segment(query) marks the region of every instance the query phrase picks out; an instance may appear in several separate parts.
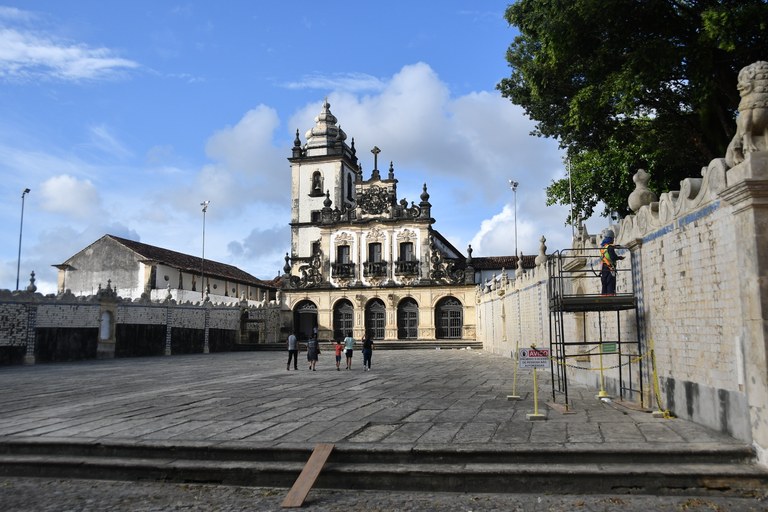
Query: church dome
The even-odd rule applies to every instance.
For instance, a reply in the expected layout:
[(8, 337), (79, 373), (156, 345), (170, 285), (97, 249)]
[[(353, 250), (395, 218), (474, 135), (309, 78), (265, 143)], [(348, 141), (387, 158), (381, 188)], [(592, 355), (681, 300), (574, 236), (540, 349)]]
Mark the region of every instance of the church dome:
[(307, 148), (330, 146), (337, 142), (346, 140), (347, 136), (341, 128), (337, 126), (337, 118), (330, 112), (330, 105), (326, 99), (319, 115), (315, 117), (315, 126), (306, 132)]

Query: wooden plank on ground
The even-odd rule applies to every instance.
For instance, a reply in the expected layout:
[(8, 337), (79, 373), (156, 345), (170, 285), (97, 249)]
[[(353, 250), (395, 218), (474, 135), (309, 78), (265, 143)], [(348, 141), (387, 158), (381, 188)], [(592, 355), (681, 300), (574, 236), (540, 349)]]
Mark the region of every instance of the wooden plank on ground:
[(311, 455), (305, 466), (294, 484), (288, 493), (282, 504), (282, 508), (295, 508), (302, 507), (305, 499), (315, 482), (334, 447), (334, 444), (320, 443), (315, 446)]

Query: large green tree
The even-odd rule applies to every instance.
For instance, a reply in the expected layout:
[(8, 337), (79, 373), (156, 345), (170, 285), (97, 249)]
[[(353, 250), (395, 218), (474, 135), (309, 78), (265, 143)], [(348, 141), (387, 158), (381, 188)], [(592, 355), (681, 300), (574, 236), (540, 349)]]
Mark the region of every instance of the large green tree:
[[(658, 192), (678, 189), (681, 179), (699, 174), (712, 158), (723, 157), (735, 129), (735, 116), (739, 98), (736, 86), (739, 69), (757, 60), (768, 60), (768, 0), (520, 0), (506, 8), (505, 19), (520, 32), (506, 52), (512, 75), (496, 85), (501, 94), (522, 107), (536, 123), (535, 135), (556, 138), (566, 150), (571, 166), (571, 181), (575, 216), (590, 217), (599, 201), (606, 205), (604, 215), (612, 211), (627, 214), (627, 197), (634, 188), (630, 177), (641, 167), (651, 172), (651, 187)], [(553, 182), (547, 189), (548, 204), (570, 204), (568, 177)]]

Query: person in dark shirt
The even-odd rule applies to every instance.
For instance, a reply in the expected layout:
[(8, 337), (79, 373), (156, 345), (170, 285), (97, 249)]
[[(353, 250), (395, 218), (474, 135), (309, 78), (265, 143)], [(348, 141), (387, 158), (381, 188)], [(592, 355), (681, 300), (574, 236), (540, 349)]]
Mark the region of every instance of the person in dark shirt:
[(288, 352), (289, 354), (288, 359), (287, 370), (290, 370), (291, 364), (292, 359), (293, 361), (294, 369), (298, 370), (297, 366), (298, 352), (298, 342), (295, 334), (291, 333), (288, 338), (287, 343)]
[(366, 332), (361, 340), (362, 346), (363, 363), (364, 371), (369, 371), (371, 367), (371, 362), (373, 346), (373, 341)]
[(316, 366), (320, 352), (319, 347), (318, 341), (315, 339), (310, 339), (307, 343), (307, 359), (309, 364), (309, 368), (312, 372), (316, 370)]

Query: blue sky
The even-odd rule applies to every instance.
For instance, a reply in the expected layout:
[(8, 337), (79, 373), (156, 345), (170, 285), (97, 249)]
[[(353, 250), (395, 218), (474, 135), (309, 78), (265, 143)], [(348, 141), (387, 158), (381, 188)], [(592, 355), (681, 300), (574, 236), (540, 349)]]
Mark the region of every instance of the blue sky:
[(0, 198), (0, 288), (15, 289), (23, 189), (30, 188), (24, 204), (20, 286), (24, 288), (33, 269), (41, 293), (56, 292), (56, 265), (107, 233), (190, 254), (202, 253), (202, 200), (211, 200), (206, 216), (205, 257), (229, 263), (266, 280), (276, 276), (289, 249), (290, 191), (290, 151), (297, 128), (303, 139), (326, 96), (343, 129), (355, 142), (366, 179), (374, 163), (369, 148), (380, 147), (379, 163), (393, 161), (400, 199), (417, 200), (424, 182), (428, 185), (437, 229), (463, 251), (471, 242), (476, 257), (514, 254), (514, 197), (507, 183), (511, 177), (520, 182), (517, 194), (518, 247), (527, 254), (535, 254), (543, 234), (550, 251), (568, 246), (571, 230), (563, 224), (567, 212), (561, 207), (545, 207), (545, 186), (566, 173), (557, 142), (529, 136), (534, 124), (494, 88), (509, 73), (504, 53), (516, 34), (502, 18), (507, 1), (371, 2), (135, 1), (0, 1)]

